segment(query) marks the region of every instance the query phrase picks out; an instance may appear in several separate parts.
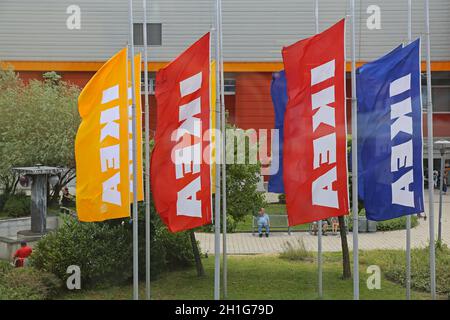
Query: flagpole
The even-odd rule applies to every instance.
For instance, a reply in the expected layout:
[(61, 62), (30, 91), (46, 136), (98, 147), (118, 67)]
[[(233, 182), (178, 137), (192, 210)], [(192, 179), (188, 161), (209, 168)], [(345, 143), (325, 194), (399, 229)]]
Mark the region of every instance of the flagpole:
[(221, 194), (220, 173), (221, 149), (221, 136), (222, 134), (220, 129), (221, 123), (220, 96), (220, 57), (219, 53), (220, 43), (220, 38), (219, 34), (220, 30), (219, 5), (219, 0), (216, 0), (215, 34), (215, 53), (216, 61), (215, 65), (216, 71), (216, 135), (215, 139), (216, 149), (216, 162), (215, 166), (216, 170), (215, 211), (215, 262), (214, 285), (214, 300), (220, 300), (220, 207), (220, 198)]
[[(319, 298), (323, 298), (323, 281), (322, 276), (323, 278), (322, 263), (322, 220), (321, 218), (318, 222), (318, 292)], [(319, 0), (315, 0), (315, 34), (319, 34)]]
[[(406, 299), (409, 300), (411, 299), (411, 216), (407, 214), (406, 221)], [(411, 0), (408, 0), (408, 43), (411, 43), (412, 39), (412, 5)]]
[(355, 0), (351, 0), (352, 31), (352, 44), (351, 51), (352, 59), (351, 74), (352, 96), (352, 114), (351, 118), (352, 122), (352, 201), (353, 223), (353, 278), (354, 300), (359, 300), (359, 263), (358, 240), (358, 201), (357, 158), (357, 111), (356, 88), (356, 61), (355, 17)]
[(426, 28), (426, 47), (427, 55), (426, 59), (427, 87), (427, 124), (428, 146), (427, 150), (428, 156), (428, 178), (429, 200), (429, 233), (430, 241), (429, 245), (430, 253), (430, 289), (433, 301), (436, 299), (436, 285), (435, 262), (435, 240), (434, 217), (434, 193), (432, 181), (433, 181), (433, 139), (433, 115), (431, 81), (431, 64), (430, 41), (430, 29), (429, 6), (429, 0), (425, 0)]
[(150, 157), (149, 134), (150, 129), (149, 120), (150, 115), (149, 110), (148, 71), (147, 24), (147, 9), (146, 4), (147, 0), (143, 0), (143, 22), (144, 62), (144, 86), (145, 108), (145, 163), (145, 224), (146, 251), (146, 299), (150, 301), (151, 295), (151, 289), (150, 282), (151, 278), (150, 271), (150, 230), (150, 200)]
[(223, 44), (222, 17), (222, 2), (223, 1), (219, 0), (219, 43), (220, 65), (220, 70), (221, 84), (220, 88), (221, 108), (221, 126), (223, 134), (222, 137), (222, 211), (223, 237), (222, 241), (223, 259), (223, 298), (227, 299), (227, 229), (227, 205), (226, 168), (226, 140), (226, 127), (225, 106), (224, 89)]
[(134, 69), (134, 50), (133, 27), (133, 13), (132, 0), (129, 0), (129, 37), (131, 61), (131, 73), (132, 119), (132, 133), (133, 171), (133, 235), (133, 299), (138, 301), (139, 297), (138, 287), (139, 283), (138, 274), (138, 219), (137, 196), (137, 150), (136, 127), (137, 127), (136, 120), (135, 78)]

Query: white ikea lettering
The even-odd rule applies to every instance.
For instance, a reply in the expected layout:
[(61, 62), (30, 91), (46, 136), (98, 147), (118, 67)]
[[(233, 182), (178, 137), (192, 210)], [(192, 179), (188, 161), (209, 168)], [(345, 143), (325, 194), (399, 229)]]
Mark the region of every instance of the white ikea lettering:
[(335, 109), (327, 105), (334, 102), (335, 93), (334, 90), (334, 85), (327, 88), (316, 93), (312, 94), (312, 106), (313, 110), (320, 108), (313, 116), (313, 131), (315, 131), (320, 124), (324, 123), (329, 125), (335, 127)]
[(200, 173), (200, 164), (201, 158), (200, 160), (201, 152), (200, 154), (201, 147), (200, 142), (199, 143), (175, 150), (176, 172), (176, 178), (179, 179), (183, 177), (187, 173)]
[(391, 126), (391, 140), (401, 131), (412, 135), (413, 131), (412, 126), (412, 118), (406, 115), (412, 112), (411, 98), (409, 96), (408, 98), (398, 103), (391, 105), (391, 120), (395, 119), (394, 123)]
[[(391, 141), (402, 131), (409, 136), (409, 140), (398, 145), (393, 146), (391, 152), (391, 172), (396, 172), (403, 168), (412, 168), (391, 184), (392, 196), (392, 203), (404, 206), (414, 207), (414, 192), (409, 189), (410, 184), (414, 183), (413, 166), (413, 140), (412, 142), (413, 128), (412, 117), (407, 115), (412, 112), (412, 105), (411, 98), (409, 97), (399, 102), (391, 105), (391, 114), (390, 118), (395, 121), (391, 125)], [(391, 98), (408, 91), (411, 87), (411, 74), (408, 74), (391, 82), (389, 89)]]
[(311, 86), (315, 85), (322, 82), (335, 76), (335, 60), (332, 60), (312, 69), (311, 72)]
[(201, 209), (201, 201), (196, 199), (196, 193), (201, 190), (201, 178), (199, 175), (196, 179), (191, 182), (181, 190), (177, 194), (177, 215), (180, 215), (194, 217), (201, 217), (202, 214)]
[(396, 181), (392, 185), (392, 203), (404, 206), (414, 207), (414, 193), (409, 190), (409, 185), (414, 182), (413, 177), (413, 172), (412, 167), (408, 172), (403, 175)]
[(322, 164), (327, 163), (331, 164), (336, 162), (336, 149), (332, 147), (336, 140), (336, 135), (337, 134), (334, 133), (318, 138), (313, 141), (314, 151), (314, 159), (313, 164), (315, 169), (319, 168)]
[(101, 103), (104, 104), (105, 104), (114, 100), (117, 100), (119, 97), (119, 86), (117, 85), (103, 91), (102, 95), (102, 99)]
[[(181, 179), (186, 177), (187, 175), (194, 176), (194, 179), (182, 189), (177, 192), (177, 215), (202, 218), (202, 202), (196, 198), (197, 192), (201, 191), (201, 184), (200, 167), (202, 152), (202, 147), (201, 143), (192, 144), (192, 137), (196, 137), (201, 138), (201, 119), (195, 116), (201, 114), (201, 96), (189, 102), (179, 106), (178, 113), (178, 118), (181, 123), (175, 133), (175, 140), (178, 141), (182, 138), (186, 140), (189, 144), (184, 143), (177, 148), (177, 145), (174, 150), (175, 168), (175, 173), (176, 179)], [(202, 83), (202, 72), (201, 72), (180, 82), (180, 90), (181, 98), (200, 90)]]
[(121, 196), (120, 192), (117, 187), (120, 182), (120, 172), (117, 172), (117, 173), (103, 183), (103, 188), (102, 201), (121, 206)]
[(119, 108), (118, 106), (108, 109), (105, 110), (101, 112), (100, 121), (101, 124), (106, 124), (101, 130), (101, 134), (100, 141), (102, 141), (108, 136), (110, 136), (116, 139), (119, 139), (119, 125), (116, 121), (120, 119)]
[[(102, 202), (108, 203), (121, 206), (121, 194), (117, 187), (120, 183), (120, 145), (115, 140), (114, 144), (102, 145), (100, 149), (100, 164), (102, 172), (116, 171), (111, 177), (102, 183)], [(105, 140), (108, 136), (116, 140), (119, 140), (120, 138), (120, 127), (117, 121), (120, 120), (120, 111), (118, 106), (114, 106), (109, 108), (102, 110), (100, 114), (100, 124), (105, 125), (101, 128), (100, 137), (100, 143), (104, 144)], [(119, 97), (119, 86), (117, 85), (103, 91), (101, 103), (106, 104), (118, 99)]]
[(176, 139), (178, 140), (186, 133), (197, 137), (201, 137), (201, 122), (199, 118), (193, 117), (201, 112), (201, 104), (200, 97), (190, 102), (181, 106), (180, 107), (179, 117), (179, 121), (183, 121), (181, 125), (177, 130)]
[[(335, 108), (329, 105), (335, 102), (335, 89), (333, 82), (329, 86), (315, 93), (312, 93), (311, 100), (312, 111), (317, 110), (313, 115), (312, 123), (313, 127), (313, 169), (317, 169), (326, 164), (333, 164), (333, 167), (313, 181), (312, 186), (312, 199), (313, 205), (326, 206), (324, 207), (338, 208), (339, 204), (337, 191), (333, 189), (333, 184), (337, 179), (336, 156), (336, 149)], [(329, 79), (334, 79), (335, 73), (335, 60), (332, 60), (311, 70), (311, 86), (321, 83)], [(333, 132), (323, 136), (315, 136), (317, 128), (323, 124), (328, 125), (334, 129)]]
[(335, 166), (324, 174), (315, 180), (312, 185), (312, 199), (313, 205), (317, 205), (329, 207), (334, 208), (339, 208), (338, 198), (337, 191), (333, 190), (332, 187), (333, 182), (337, 180), (337, 170)]
[(119, 169), (120, 165), (120, 150), (119, 145), (111, 145), (113, 146), (109, 146), (101, 148), (100, 151), (101, 171), (104, 172), (108, 170), (109, 169)]
[(202, 80), (202, 72), (200, 72), (191, 77), (184, 80), (180, 82), (180, 88), (181, 96), (183, 97), (188, 95), (200, 89), (201, 88)]

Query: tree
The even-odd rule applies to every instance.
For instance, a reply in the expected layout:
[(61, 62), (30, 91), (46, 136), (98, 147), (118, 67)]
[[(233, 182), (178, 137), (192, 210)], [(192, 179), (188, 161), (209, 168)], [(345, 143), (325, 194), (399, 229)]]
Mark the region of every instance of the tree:
[(79, 94), (79, 88), (75, 86), (60, 80), (60, 76), (53, 72), (44, 74), (44, 81), (32, 80), (27, 84), (23, 83), (12, 69), (0, 70), (0, 126), (1, 130), (0, 139), (0, 182), (6, 195), (13, 194), (17, 185), (18, 177), (10, 170), (16, 166), (29, 166), (40, 164), (67, 168), (64, 172), (60, 174), (60, 180), (51, 191), (51, 200), (56, 200), (62, 187), (75, 178), (74, 140), (80, 120), (77, 109), (77, 98)]

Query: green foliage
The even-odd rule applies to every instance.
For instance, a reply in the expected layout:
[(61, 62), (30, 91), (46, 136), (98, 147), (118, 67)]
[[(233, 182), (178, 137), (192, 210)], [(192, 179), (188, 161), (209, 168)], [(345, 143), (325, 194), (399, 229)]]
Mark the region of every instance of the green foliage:
[(73, 265), (79, 266), (81, 270), (82, 283), (87, 285), (94, 282), (102, 280), (113, 281), (122, 281), (126, 279), (131, 275), (131, 271), (129, 267), (132, 253), (131, 238), (122, 225), (112, 226), (107, 223), (81, 223), (72, 218), (66, 217), (62, 226), (55, 231), (50, 233), (40, 240), (35, 247), (33, 254), (30, 260), (31, 264), (37, 268), (55, 274), (61, 279), (66, 280), (69, 275), (66, 272), (68, 266)]
[(52, 274), (29, 267), (21, 268), (6, 268), (0, 267), (0, 300), (44, 300), (53, 298), (59, 293), (62, 286), (62, 282), (57, 277)]
[[(62, 226), (55, 231), (50, 233), (40, 240), (35, 247), (30, 262), (34, 267), (44, 271), (53, 273), (63, 280), (67, 280), (66, 268), (71, 265), (77, 265), (81, 268), (82, 286), (90, 286), (96, 284), (113, 284), (127, 282), (132, 276), (132, 263), (133, 259), (132, 244), (132, 225), (129, 219), (119, 219), (106, 222), (92, 223), (83, 223), (69, 217), (65, 217)], [(190, 266), (193, 262), (193, 255), (188, 233), (170, 233), (153, 211), (151, 227), (151, 278), (156, 279), (163, 271)], [(140, 276), (145, 276), (145, 227), (142, 213), (139, 220), (139, 248)]]
[(298, 241), (298, 245), (294, 246), (293, 244), (289, 242), (285, 242), (283, 245), (283, 250), (280, 254), (280, 258), (289, 260), (298, 261), (313, 261), (314, 257), (313, 253), (307, 250), (303, 241), (303, 239), (299, 238)]
[[(367, 260), (367, 264), (376, 264), (380, 266), (383, 273), (389, 280), (405, 285), (406, 281), (406, 259), (404, 251), (384, 250), (375, 252), (368, 254), (363, 254), (361, 261)], [(430, 292), (429, 246), (428, 248), (414, 249), (411, 250), (411, 287), (418, 290)], [(436, 246), (436, 290), (438, 294), (450, 295), (450, 249), (445, 245)]]
[[(377, 223), (377, 230), (380, 231), (385, 231), (402, 230), (406, 229), (406, 220), (407, 220), (406, 216), (405, 216), (393, 219), (384, 221), (381, 221)], [(411, 216), (411, 227), (413, 228), (417, 226), (419, 224), (418, 219), (416, 216)]]
[[(402, 230), (406, 229), (406, 216), (401, 217), (383, 221), (378, 221), (377, 224), (377, 231), (387, 231)], [(412, 215), (411, 218), (411, 228), (418, 226), (419, 222), (417, 216)], [(353, 231), (353, 221), (350, 217), (350, 219), (348, 219), (348, 225), (349, 231)], [(359, 211), (359, 216), (365, 217), (366, 216), (366, 212), (364, 208), (363, 209)]]
[(5, 203), (3, 208), (3, 212), (7, 214), (10, 217), (21, 217), (28, 216), (31, 214), (31, 210), (30, 197), (25, 195), (26, 194), (18, 194), (8, 197)]
[(286, 196), (283, 192), (283, 194), (279, 194), (278, 199), (280, 204), (285, 204), (286, 202)]
[[(80, 88), (59, 80), (59, 76), (53, 73), (49, 73), (45, 81), (32, 80), (27, 84), (23, 83), (12, 69), (4, 70), (0, 69), (0, 126), (1, 130), (0, 141), (0, 185), (6, 195), (14, 194), (18, 176), (11, 172), (11, 168), (17, 166), (29, 166), (39, 163), (54, 166), (63, 166), (69, 169), (75, 167), (74, 148), (74, 142), (76, 133), (80, 120), (77, 109), (77, 99)], [(66, 181), (74, 175), (70, 170), (71, 175), (64, 180)]]

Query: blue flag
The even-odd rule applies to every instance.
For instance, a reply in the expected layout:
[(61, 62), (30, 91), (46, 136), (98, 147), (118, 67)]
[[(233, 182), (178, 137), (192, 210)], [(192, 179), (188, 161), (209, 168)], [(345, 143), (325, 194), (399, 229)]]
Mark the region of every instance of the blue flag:
[(271, 94), (275, 115), (275, 129), (279, 129), (279, 138), (277, 142), (275, 138), (272, 141), (272, 158), (268, 188), (268, 192), (280, 193), (284, 193), (283, 172), (283, 156), (282, 158), (284, 136), (283, 132), (285, 111), (286, 111), (286, 105), (288, 100), (286, 79), (284, 70), (279, 72), (274, 73), (272, 77), (271, 90)]
[(364, 65), (357, 70), (357, 86), (358, 108), (357, 122), (358, 126), (358, 191), (360, 199), (364, 201), (367, 218), (371, 220), (381, 221), (412, 214), (424, 212), (423, 188), (422, 152), (423, 148), (422, 139), (421, 82), (420, 75), (420, 41), (419, 39), (404, 47), (398, 47), (380, 59)]

